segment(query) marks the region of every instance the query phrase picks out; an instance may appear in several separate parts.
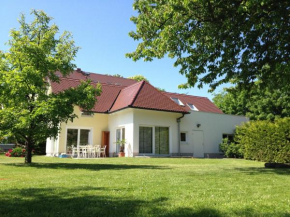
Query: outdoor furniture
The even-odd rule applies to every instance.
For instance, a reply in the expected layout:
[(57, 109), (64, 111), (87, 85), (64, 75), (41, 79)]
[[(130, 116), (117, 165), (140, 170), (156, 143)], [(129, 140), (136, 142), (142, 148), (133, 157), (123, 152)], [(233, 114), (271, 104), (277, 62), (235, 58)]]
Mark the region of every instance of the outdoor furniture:
[(100, 153), (101, 145), (97, 145), (93, 146), (95, 147), (95, 154), (98, 159), (100, 157)]
[(106, 144), (105, 146), (100, 148), (100, 155), (103, 155), (101, 156), (106, 157)]
[(106, 152), (105, 154), (106, 146), (102, 147), (100, 146), (102, 145), (93, 145), (95, 146), (89, 145), (83, 145), (76, 147), (72, 146), (72, 157), (73, 159), (76, 155), (78, 159), (79, 158), (100, 158), (101, 156), (106, 157)]

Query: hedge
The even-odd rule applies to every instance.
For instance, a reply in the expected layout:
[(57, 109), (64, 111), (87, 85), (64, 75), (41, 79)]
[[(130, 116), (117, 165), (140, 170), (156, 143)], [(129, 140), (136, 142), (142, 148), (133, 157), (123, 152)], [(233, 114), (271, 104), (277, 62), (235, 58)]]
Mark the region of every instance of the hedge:
[(282, 118), (284, 119), (279, 119), (274, 122), (266, 121), (252, 121), (244, 124), (236, 128), (235, 142), (241, 146), (243, 150), (244, 158), (247, 159), (255, 160), (272, 163), (290, 163), (290, 118)]

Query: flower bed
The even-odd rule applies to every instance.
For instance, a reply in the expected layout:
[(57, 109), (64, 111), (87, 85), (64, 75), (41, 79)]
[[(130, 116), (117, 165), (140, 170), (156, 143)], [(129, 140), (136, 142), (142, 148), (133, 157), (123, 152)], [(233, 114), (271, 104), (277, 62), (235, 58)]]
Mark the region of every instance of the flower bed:
[(5, 156), (10, 157), (25, 157), (26, 151), (27, 150), (21, 147), (17, 147), (13, 149), (9, 149), (8, 152), (6, 152)]

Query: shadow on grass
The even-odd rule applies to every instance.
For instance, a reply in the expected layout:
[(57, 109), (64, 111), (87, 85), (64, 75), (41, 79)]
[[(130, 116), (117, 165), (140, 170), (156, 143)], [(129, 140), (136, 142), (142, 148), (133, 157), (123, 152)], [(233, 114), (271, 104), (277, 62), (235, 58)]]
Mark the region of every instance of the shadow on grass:
[(247, 167), (245, 168), (235, 168), (235, 170), (237, 170), (243, 173), (250, 175), (270, 174), (286, 175), (290, 175), (290, 169), (288, 168), (267, 168), (251, 167)]
[(72, 163), (34, 163), (27, 165), (20, 163), (14, 164), (16, 163), (12, 164), (4, 164), (7, 166), (26, 167), (30, 167), (40, 169), (82, 169), (95, 171), (102, 170), (117, 170), (138, 169), (167, 169), (167, 167), (155, 165), (140, 165), (120, 164), (102, 164)]
[[(21, 216), (24, 217), (28, 216), (31, 217), (45, 216), (49, 217), (60, 216), (67, 216), (72, 217), (79, 216), (83, 216), (87, 217), (92, 216), (116, 216), (120, 217), (141, 216), (148, 216), (165, 217), (170, 216), (174, 217), (207, 216), (217, 217), (226, 216), (246, 216), (250, 217), (257, 216), (272, 216), (271, 213), (258, 212), (250, 208), (235, 210), (235, 209), (228, 211), (231, 213), (223, 213), (216, 209), (200, 207), (195, 209), (182, 207), (174, 209), (170, 209), (172, 201), (165, 197), (161, 197), (151, 200), (147, 200), (135, 199), (129, 196), (120, 195), (112, 196), (104, 196), (108, 191), (112, 191), (114, 189), (106, 188), (95, 188), (86, 187), (84, 188), (44, 188), (46, 189), (37, 188), (5, 190), (1, 193), (0, 202), (0, 216), (7, 217)], [(290, 216), (289, 213), (275, 213), (275, 216)], [(127, 189), (120, 189), (125, 191)]]

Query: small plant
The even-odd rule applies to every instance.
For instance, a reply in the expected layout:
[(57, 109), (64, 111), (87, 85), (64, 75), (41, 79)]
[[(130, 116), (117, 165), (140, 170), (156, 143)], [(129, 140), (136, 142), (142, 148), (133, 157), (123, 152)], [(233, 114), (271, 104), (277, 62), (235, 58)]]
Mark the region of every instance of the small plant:
[(124, 147), (126, 143), (126, 141), (127, 140), (124, 139), (116, 141), (116, 144), (120, 146), (120, 151), (118, 152), (124, 152)]
[[(26, 149), (25, 149), (21, 147), (17, 147), (13, 149), (9, 149), (8, 152), (6, 152), (5, 156), (10, 157), (25, 157), (26, 153)], [(33, 151), (32, 152), (33, 154)]]

